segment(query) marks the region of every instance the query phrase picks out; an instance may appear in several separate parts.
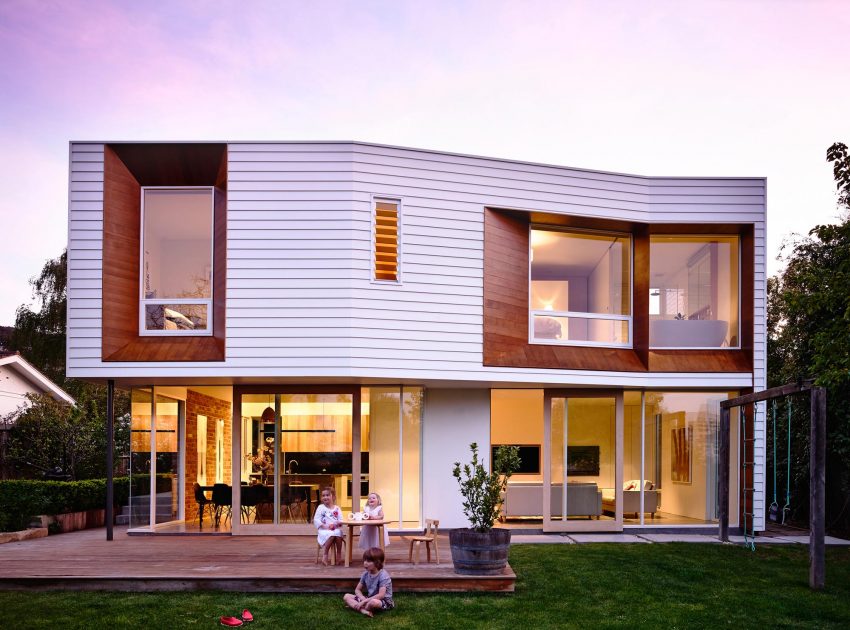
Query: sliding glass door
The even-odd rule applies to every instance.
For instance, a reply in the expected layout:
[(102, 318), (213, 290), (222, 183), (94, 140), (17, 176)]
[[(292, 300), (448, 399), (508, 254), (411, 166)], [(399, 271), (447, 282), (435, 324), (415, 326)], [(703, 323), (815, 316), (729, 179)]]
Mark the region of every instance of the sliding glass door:
[(184, 501), (183, 467), (180, 456), (185, 450), (184, 440), (185, 422), (185, 401), (161, 394), (157, 388), (138, 388), (131, 393), (130, 460), (129, 524), (131, 528), (151, 528), (183, 519)]
[(322, 488), (333, 487), (337, 503), (345, 514), (362, 510), (368, 493), (375, 492), (381, 497), (385, 517), (394, 522), (392, 528), (417, 530), (421, 527), (421, 441), (423, 388), (395, 386), (370, 387), (348, 386), (243, 386), (234, 388), (233, 436), (239, 440), (233, 447), (234, 477), (242, 482), (233, 484), (233, 532), (240, 534), (313, 534), (312, 517), (319, 502)]
[(545, 531), (609, 531), (622, 529), (622, 492), (623, 396), (621, 392), (576, 392), (561, 390), (546, 390), (544, 394), (544, 442), (548, 448), (544, 448), (543, 525)]
[(361, 438), (360, 387), (288, 386), (275, 388), (237, 387), (234, 420), (234, 435), (241, 436), (233, 451), (241, 456), (238, 466), (241, 484), (233, 484), (233, 533), (238, 534), (313, 534), (312, 518), (324, 488), (333, 488), (337, 503), (344, 513), (359, 510), (361, 489)]

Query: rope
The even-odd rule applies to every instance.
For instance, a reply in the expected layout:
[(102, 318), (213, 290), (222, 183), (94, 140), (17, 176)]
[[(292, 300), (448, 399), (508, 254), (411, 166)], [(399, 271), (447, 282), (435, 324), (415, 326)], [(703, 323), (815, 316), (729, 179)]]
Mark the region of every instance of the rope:
[(791, 430), (792, 408), (792, 403), (789, 397), (787, 402), (788, 412), (787, 457), (786, 497), (785, 504), (782, 510), (782, 524), (784, 525), (787, 517), (790, 513), (790, 506), (791, 492), (790, 488), (791, 478)]
[(776, 522), (779, 518), (779, 507), (777, 497), (777, 471), (776, 436), (776, 399), (773, 399), (772, 404), (772, 420), (773, 442), (773, 502), (769, 505), (768, 513), (770, 520)]

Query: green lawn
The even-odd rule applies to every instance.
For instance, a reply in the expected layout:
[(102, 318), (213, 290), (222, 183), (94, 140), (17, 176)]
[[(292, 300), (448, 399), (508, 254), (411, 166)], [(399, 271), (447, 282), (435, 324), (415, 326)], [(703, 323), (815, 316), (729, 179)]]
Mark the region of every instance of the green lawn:
[(832, 548), (827, 551), (827, 590), (819, 593), (809, 591), (807, 546), (762, 546), (754, 553), (737, 546), (682, 544), (521, 545), (512, 547), (510, 561), (519, 579), (513, 595), (445, 594), (397, 594), (397, 609), (371, 620), (344, 609), (339, 595), (186, 593), (172, 594), (81, 593), (34, 593), (0, 592), (0, 628), (209, 628), (217, 626), (218, 616), (250, 608), (257, 619), (250, 630), (266, 628), (324, 629), (369, 627), (428, 628), (509, 628), (513, 630), (562, 627), (710, 627), (724, 625), (736, 628), (779, 627), (850, 628), (850, 548)]

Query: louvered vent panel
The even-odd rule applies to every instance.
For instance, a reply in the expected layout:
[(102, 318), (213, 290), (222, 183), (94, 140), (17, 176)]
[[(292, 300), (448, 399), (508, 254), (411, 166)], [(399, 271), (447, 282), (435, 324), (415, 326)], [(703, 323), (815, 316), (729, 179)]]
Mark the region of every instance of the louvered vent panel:
[(398, 281), (398, 234), (398, 204), (389, 202), (377, 202), (375, 220), (375, 250), (374, 254), (375, 266), (375, 280)]

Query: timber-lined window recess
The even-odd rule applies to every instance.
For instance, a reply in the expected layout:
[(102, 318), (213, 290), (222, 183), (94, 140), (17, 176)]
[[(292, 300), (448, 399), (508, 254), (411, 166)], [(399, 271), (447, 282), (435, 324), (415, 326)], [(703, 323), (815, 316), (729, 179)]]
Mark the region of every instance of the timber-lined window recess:
[(374, 233), (373, 238), (374, 280), (399, 283), (400, 276), (400, 200), (376, 199), (374, 203)]
[(212, 335), (212, 308), (214, 187), (143, 187), (142, 191), (141, 212), (141, 261), (139, 325), (141, 335)]
[(650, 239), (649, 344), (651, 348), (704, 349), (728, 348), (735, 349), (740, 348), (740, 240), (738, 236), (680, 235), (653, 235)]
[(631, 235), (590, 231), (558, 229), (552, 226), (532, 226), (530, 234), (529, 342), (534, 343), (585, 346), (620, 347), (632, 347), (632, 246)]

